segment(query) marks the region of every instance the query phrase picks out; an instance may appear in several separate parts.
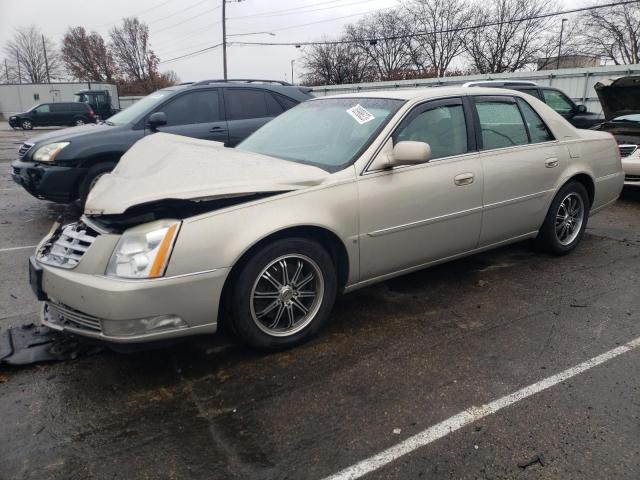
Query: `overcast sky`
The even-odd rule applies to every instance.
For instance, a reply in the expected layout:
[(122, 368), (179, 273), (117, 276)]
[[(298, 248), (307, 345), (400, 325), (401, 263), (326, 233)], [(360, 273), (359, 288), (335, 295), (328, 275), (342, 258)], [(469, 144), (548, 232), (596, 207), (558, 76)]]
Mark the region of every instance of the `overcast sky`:
[[(137, 16), (149, 25), (152, 47), (162, 62), (221, 42), (221, 0), (111, 0), (105, 1), (69, 0), (0, 0), (0, 47), (12, 36), (15, 28), (33, 23), (54, 40), (58, 46), (68, 26), (81, 26), (98, 32), (108, 39), (108, 31), (125, 16)], [(244, 0), (227, 4), (227, 28), (228, 40), (295, 42), (338, 36), (345, 24), (356, 21), (366, 13), (395, 6), (399, 0)], [(291, 46), (264, 47), (230, 46), (228, 50), (228, 77), (270, 78), (290, 81), (291, 61), (300, 59), (302, 51)], [(183, 82), (222, 77), (222, 54), (219, 48), (193, 57), (160, 64), (160, 71), (173, 69)], [(562, 7), (570, 8), (586, 5), (588, 0), (559, 0)], [(264, 34), (234, 37), (233, 34), (271, 31), (275, 36)], [(295, 77), (301, 72), (300, 67), (294, 65)]]

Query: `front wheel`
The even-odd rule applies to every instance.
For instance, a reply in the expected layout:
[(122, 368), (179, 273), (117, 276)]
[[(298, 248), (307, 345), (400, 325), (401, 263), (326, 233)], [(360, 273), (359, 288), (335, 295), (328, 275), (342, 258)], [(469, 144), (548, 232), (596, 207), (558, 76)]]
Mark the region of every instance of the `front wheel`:
[(95, 165), (89, 169), (79, 188), (80, 206), (83, 210), (89, 193), (102, 176), (112, 171), (115, 166), (115, 164), (105, 163)]
[(21, 128), (24, 130), (29, 130), (33, 129), (33, 123), (31, 120), (25, 119), (21, 121)]
[(304, 238), (287, 238), (278, 240), (260, 249), (244, 262), (232, 286), (229, 309), (231, 329), (244, 343), (261, 350), (274, 351), (285, 349), (305, 342), (317, 333), (327, 322), (335, 299), (337, 288), (336, 270), (331, 257), (320, 243)]
[(580, 182), (572, 181), (565, 185), (557, 194), (552, 203), (536, 241), (537, 246), (543, 250), (556, 255), (564, 255), (574, 250), (583, 237), (588, 219), (590, 207), (589, 197), (585, 187)]

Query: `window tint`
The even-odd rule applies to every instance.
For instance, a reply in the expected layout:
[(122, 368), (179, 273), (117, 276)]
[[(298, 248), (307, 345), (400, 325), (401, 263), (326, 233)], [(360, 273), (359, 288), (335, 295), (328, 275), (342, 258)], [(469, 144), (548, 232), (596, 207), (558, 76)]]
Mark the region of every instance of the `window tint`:
[(540, 117), (530, 105), (525, 101), (519, 98), (518, 97), (517, 102), (521, 110), (528, 128), (532, 143), (546, 142), (554, 139), (547, 127)]
[(38, 113), (49, 113), (50, 111), (50, 105), (48, 104), (44, 104), (39, 106), (35, 109)]
[(496, 101), (479, 101), (476, 104), (481, 130), (483, 147), (484, 150), (527, 144), (528, 140), (527, 131), (518, 107), (515, 103), (511, 103)]
[(417, 141), (429, 143), (431, 149), (431, 159), (457, 155), (467, 152), (467, 133), (464, 113), (462, 105), (447, 105), (433, 108), (420, 113), (399, 129), (394, 138), (394, 143), (401, 141)]
[(285, 110), (280, 103), (278, 103), (276, 99), (269, 93), (265, 92), (266, 105), (268, 116), (277, 116)]
[(570, 114), (573, 110), (573, 106), (569, 99), (563, 94), (555, 90), (543, 89), (544, 99), (545, 103), (551, 107), (552, 109), (561, 114)]
[(50, 106), (50, 111), (54, 113), (66, 112), (69, 109), (65, 108), (65, 104), (53, 104), (51, 105)]
[(284, 108), (286, 110), (287, 110), (294, 107), (295, 106), (299, 103), (295, 101), (290, 98), (283, 95), (275, 94), (274, 94), (276, 98), (279, 102)]
[(520, 92), (528, 94), (537, 98), (541, 100), (541, 97), (538, 89), (534, 88), (517, 88), (516, 90), (520, 91)]
[(220, 120), (218, 94), (217, 90), (204, 90), (188, 93), (180, 96), (161, 107), (156, 111), (163, 111), (167, 117), (167, 126), (173, 126), (202, 123), (214, 122)]
[(259, 90), (243, 89), (228, 89), (225, 93), (225, 102), (228, 112), (227, 116), (229, 120), (235, 120), (257, 118), (261, 118), (270, 116), (267, 112), (267, 107), (264, 92)]

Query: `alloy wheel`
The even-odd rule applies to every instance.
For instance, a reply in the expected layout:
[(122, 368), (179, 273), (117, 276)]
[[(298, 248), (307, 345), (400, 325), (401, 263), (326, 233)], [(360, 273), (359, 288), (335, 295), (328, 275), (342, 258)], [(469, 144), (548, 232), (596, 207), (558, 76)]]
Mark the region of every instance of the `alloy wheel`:
[(584, 219), (585, 212), (583, 199), (578, 193), (572, 192), (567, 194), (560, 204), (556, 213), (555, 228), (556, 237), (561, 244), (565, 246), (570, 245), (579, 236)]
[(304, 329), (315, 317), (322, 304), (324, 293), (324, 280), (322, 272), (318, 265), (311, 259), (303, 255), (289, 254), (275, 259), (264, 268), (255, 281), (251, 291), (250, 308), (252, 318), (256, 325), (266, 334), (279, 337), (290, 336)]
[(80, 119), (77, 119), (75, 122), (76, 127), (77, 126), (81, 126), (85, 124), (84, 120)]

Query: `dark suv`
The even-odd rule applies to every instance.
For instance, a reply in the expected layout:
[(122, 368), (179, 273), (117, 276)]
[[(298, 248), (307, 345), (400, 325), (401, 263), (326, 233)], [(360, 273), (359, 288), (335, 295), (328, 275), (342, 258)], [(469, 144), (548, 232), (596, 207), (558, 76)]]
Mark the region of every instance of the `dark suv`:
[(70, 125), (77, 126), (96, 122), (96, 118), (94, 113), (90, 106), (84, 103), (76, 102), (58, 102), (54, 103), (45, 103), (34, 106), (26, 112), (13, 115), (9, 117), (9, 125), (13, 128), (21, 128), (25, 130), (30, 130), (34, 127), (39, 126), (57, 126)]
[(476, 81), (466, 83), (462, 86), (471, 87), (484, 87), (505, 88), (515, 90), (532, 95), (545, 103), (558, 113), (568, 120), (571, 124), (578, 128), (586, 129), (602, 122), (604, 119), (603, 115), (590, 112), (589, 113), (584, 105), (578, 105), (561, 90), (553, 87), (542, 86), (530, 81)]
[(209, 80), (162, 89), (147, 96), (131, 106), (97, 125), (51, 132), (32, 138), (20, 147), (18, 159), (12, 162), (12, 178), (35, 197), (65, 204), (79, 199), (83, 202), (98, 178), (113, 169), (121, 157), (136, 141), (149, 134), (159, 131), (221, 142), (231, 148), (274, 117), (311, 97), (309, 88), (293, 86), (284, 82), (253, 80)]

